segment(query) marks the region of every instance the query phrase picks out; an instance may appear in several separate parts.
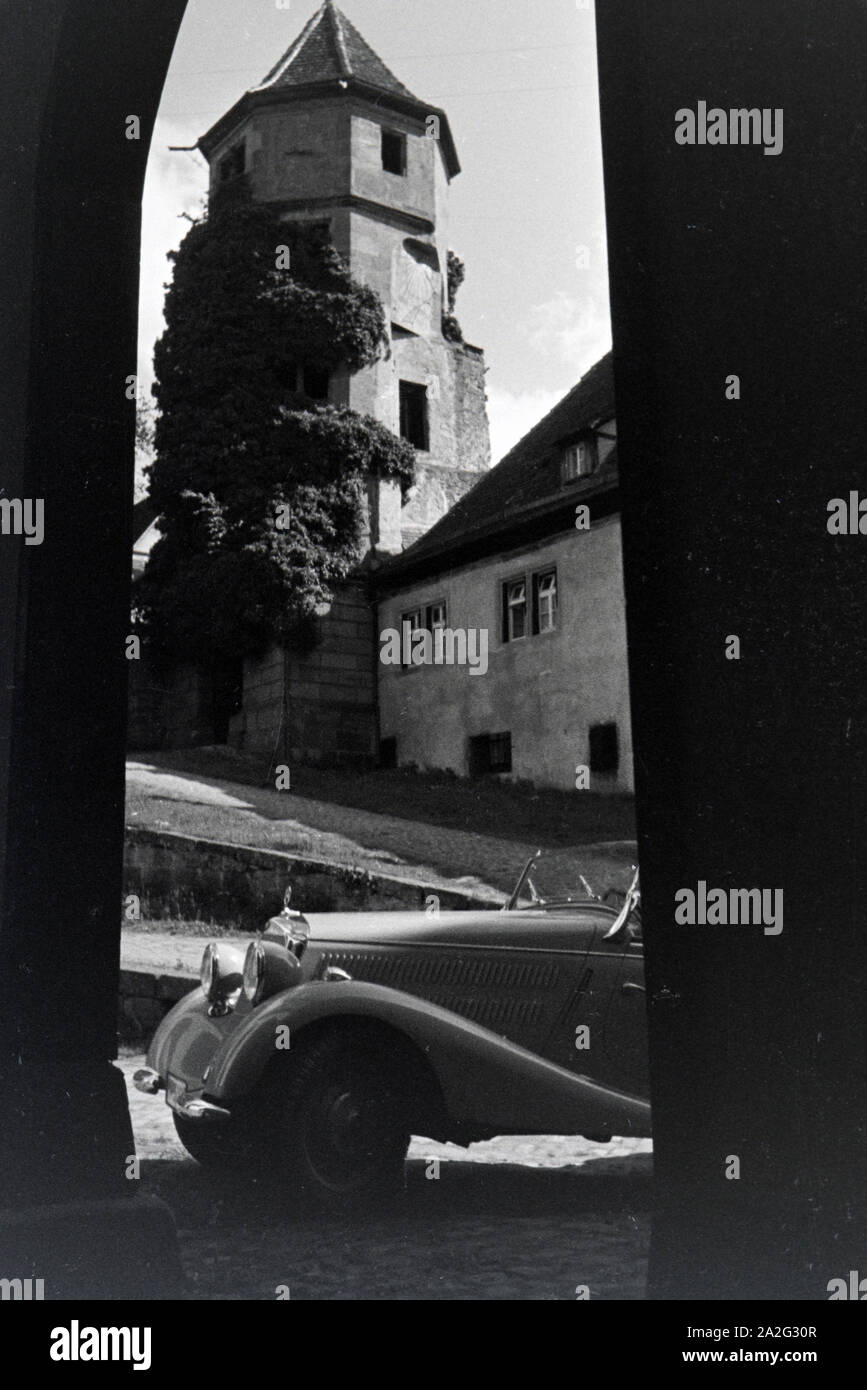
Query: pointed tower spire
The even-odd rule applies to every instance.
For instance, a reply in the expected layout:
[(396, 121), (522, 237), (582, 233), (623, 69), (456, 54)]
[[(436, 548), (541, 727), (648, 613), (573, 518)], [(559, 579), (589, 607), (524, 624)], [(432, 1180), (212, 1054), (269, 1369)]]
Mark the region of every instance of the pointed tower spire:
[(309, 85), (321, 82), (348, 80), (353, 78), (410, 100), (417, 100), (386, 66), (358, 31), (331, 0), (325, 0), (302, 31), (254, 91), (262, 91), (276, 87)]
[(208, 159), (233, 124), (237, 124), (253, 109), (272, 103), (327, 96), (334, 91), (351, 92), (374, 101), (378, 105), (425, 121), (430, 116), (437, 116), (439, 140), (449, 179), (461, 171), (446, 112), (416, 97), (391, 71), (332, 0), (324, 0), (300, 33), (259, 84), (249, 89), (236, 105), (200, 139), (199, 147)]

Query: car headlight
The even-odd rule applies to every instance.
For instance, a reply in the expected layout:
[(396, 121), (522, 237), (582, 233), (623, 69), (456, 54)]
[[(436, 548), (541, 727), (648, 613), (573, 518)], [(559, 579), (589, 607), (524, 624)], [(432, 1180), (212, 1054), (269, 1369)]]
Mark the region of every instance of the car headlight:
[(227, 945), (222, 947), (212, 942), (207, 945), (203, 954), (200, 969), (200, 984), (210, 1007), (209, 1011), (214, 1017), (229, 1012), (237, 1002), (242, 986), (242, 958), (239, 949)]
[(200, 969), (200, 984), (207, 999), (212, 1002), (219, 980), (219, 952), (215, 943), (209, 943), (206, 947), (203, 954)]
[(243, 969), (243, 994), (253, 1006), (276, 994), (301, 982), (302, 976), (302, 967), (296, 955), (277, 942), (262, 939), (251, 942), (247, 949)]
[(253, 941), (249, 944), (245, 956), (243, 972), (243, 993), (247, 1000), (254, 1005), (260, 1002), (265, 977), (264, 960), (264, 952), (260, 942)]

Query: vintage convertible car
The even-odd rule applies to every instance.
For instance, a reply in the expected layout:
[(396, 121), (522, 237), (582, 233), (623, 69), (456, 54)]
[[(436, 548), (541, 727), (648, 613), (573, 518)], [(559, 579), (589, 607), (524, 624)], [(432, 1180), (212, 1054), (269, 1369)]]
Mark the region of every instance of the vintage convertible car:
[(203, 1164), (233, 1164), (289, 1180), (293, 1192), (337, 1203), (388, 1186), (400, 1177), (411, 1134), (464, 1144), (505, 1134), (572, 1134), (605, 1141), (613, 1135), (650, 1135), (646, 1022), (637, 870), (627, 890), (597, 896), (583, 878), (584, 897), (543, 896), (536, 887), (542, 869), (538, 855), (528, 861), (505, 908), (486, 911), (416, 911), (302, 915), (286, 904), (245, 951), (213, 942), (204, 950), (200, 986), (175, 1006), (159, 1026), (135, 1084), (149, 1094), (164, 1089), (182, 1143)]

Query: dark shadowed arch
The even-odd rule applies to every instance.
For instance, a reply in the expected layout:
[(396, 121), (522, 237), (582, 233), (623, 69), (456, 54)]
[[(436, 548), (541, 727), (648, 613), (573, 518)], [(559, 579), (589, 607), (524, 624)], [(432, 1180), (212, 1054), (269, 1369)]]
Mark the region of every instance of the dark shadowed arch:
[[(51, 1295), (148, 1287), (148, 1259), (166, 1236), (165, 1214), (132, 1201), (99, 1206), (98, 1201), (126, 1196), (125, 1157), (134, 1152), (122, 1077), (108, 1062), (115, 1056), (122, 862), (126, 672), (123, 642), (129, 625), (130, 543), (134, 456), (134, 402), (126, 398), (126, 378), (136, 371), (138, 268), (142, 187), (153, 123), (185, 0), (7, 0), (0, 8), (0, 97), (5, 148), (0, 164), (2, 372), (0, 376), (1, 496), (44, 501), (45, 534), (41, 546), (8, 535), (0, 538), (0, 1061), (0, 1182), (4, 1260), (45, 1276)], [(28, 1225), (22, 1212), (47, 1202), (56, 1219)], [(70, 1221), (59, 1204), (75, 1198), (97, 1202)], [(139, 140), (125, 138), (130, 115), (140, 118)]]
[[(861, 64), (840, 59), (864, 51), (864, 7), (854, 0), (823, 8), (811, 0), (600, 0), (598, 21), (642, 867), (644, 881), (659, 1206), (652, 1269), (657, 1298), (824, 1298), (824, 1280), (863, 1264), (865, 1040), (861, 1023), (867, 962), (865, 879), (864, 541), (828, 543), (825, 502), (855, 486), (867, 453), (852, 369), (863, 343), (863, 205), (854, 138), (860, 124)], [(145, 1286), (162, 1214), (119, 1215), (131, 1130), (114, 1056), (123, 825), (123, 770), (134, 420), (123, 386), (135, 367), (140, 205), (148, 143), (185, 0), (6, 0), (0, 7), (3, 106), (0, 427), (4, 495), (45, 499), (45, 541), (38, 547), (0, 537), (0, 1114), (0, 1189), (12, 1209), (61, 1201), (113, 1199), (87, 1230), (139, 1230)], [(785, 888), (785, 930), (780, 939), (673, 931), (673, 891), (698, 881)], [(786, 108), (786, 149), (777, 160), (754, 150), (682, 150), (672, 144), (674, 110), (721, 93), (743, 104)], [(131, 1288), (132, 1243), (119, 1273), (107, 1256), (80, 1266), (81, 1217), (71, 1236), (42, 1241), (18, 1219), (22, 1277), (35, 1257), (74, 1293)], [(728, 372), (741, 374), (743, 399), (731, 410), (721, 389)], [(726, 633), (740, 634), (745, 654), (737, 666), (721, 658)], [(741, 1180), (724, 1180), (725, 1155), (741, 1156)], [(140, 116), (140, 141), (125, 139), (127, 116)]]
[[(650, 1014), (656, 1202), (651, 1263), (651, 1297), (671, 1299), (828, 1299), (827, 1281), (864, 1267), (867, 1059), (864, 1035), (867, 765), (865, 638), (867, 538), (827, 535), (827, 502), (865, 484), (865, 226), (862, 68), (867, 42), (867, 9), (857, 0), (824, 7), (798, 0), (599, 0), (597, 11), (637, 796)], [(702, 880), (710, 886), (784, 888), (784, 931), (773, 937), (754, 927), (675, 926), (674, 894)], [(676, 111), (707, 106), (783, 109), (784, 145), (777, 156), (754, 147), (679, 147), (674, 140)], [(727, 636), (741, 637), (741, 661), (725, 659)], [(725, 398), (729, 374), (740, 376), (740, 400)]]

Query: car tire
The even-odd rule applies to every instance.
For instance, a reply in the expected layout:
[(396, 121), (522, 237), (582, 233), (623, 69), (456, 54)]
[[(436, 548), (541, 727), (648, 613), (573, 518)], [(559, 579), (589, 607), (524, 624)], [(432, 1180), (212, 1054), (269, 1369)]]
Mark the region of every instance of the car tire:
[(218, 1125), (188, 1119), (173, 1112), (173, 1120), (178, 1137), (186, 1150), (197, 1162), (207, 1169), (228, 1171), (241, 1166), (249, 1155), (252, 1140), (248, 1131), (242, 1139), (238, 1122), (234, 1120)]
[(267, 1107), (270, 1155), (274, 1171), (310, 1204), (334, 1208), (393, 1195), (401, 1186), (410, 1133), (400, 1071), (382, 1048), (361, 1035), (330, 1033), (295, 1048), (269, 1078)]

